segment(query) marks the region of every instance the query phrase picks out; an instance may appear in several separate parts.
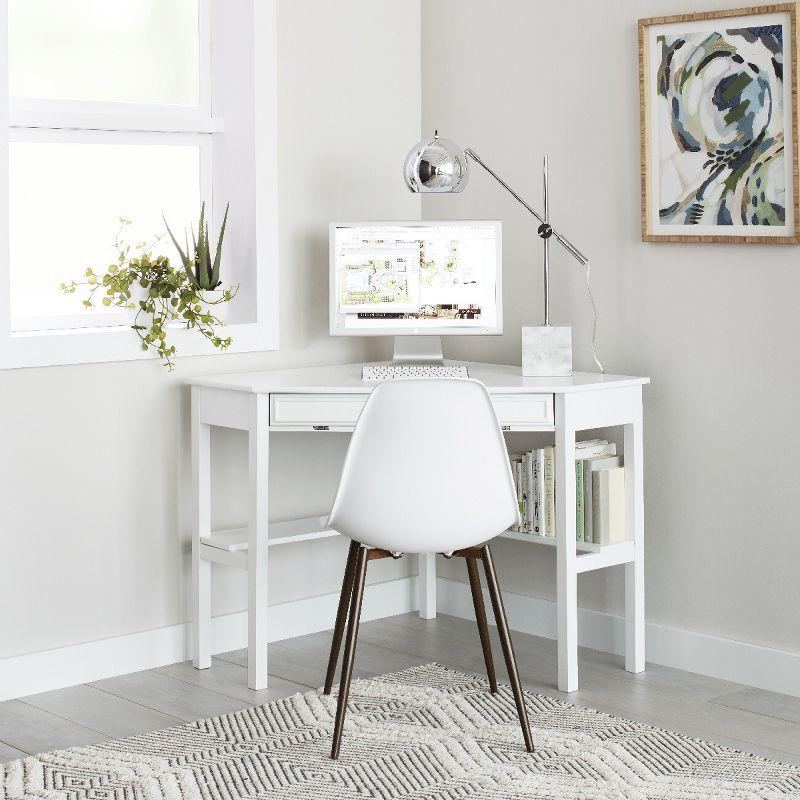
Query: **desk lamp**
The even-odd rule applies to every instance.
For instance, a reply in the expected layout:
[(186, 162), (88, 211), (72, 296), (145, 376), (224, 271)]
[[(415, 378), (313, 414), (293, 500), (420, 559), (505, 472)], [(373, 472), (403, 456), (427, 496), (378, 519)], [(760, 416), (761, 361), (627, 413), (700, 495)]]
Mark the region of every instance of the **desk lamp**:
[[(466, 187), (469, 176), (469, 160), (476, 162), (521, 204), (531, 214), (539, 221), (538, 234), (543, 241), (544, 257), (544, 325), (527, 325), (522, 327), (522, 374), (526, 376), (555, 377), (572, 375), (571, 326), (551, 327), (549, 316), (549, 246), (551, 236), (583, 266), (587, 266), (587, 286), (588, 282), (588, 259), (568, 240), (549, 224), (548, 182), (548, 161), (545, 155), (543, 165), (543, 214), (539, 213), (490, 168), (470, 147), (462, 150), (449, 140), (439, 138), (437, 130), (433, 138), (424, 140), (414, 146), (407, 156), (404, 165), (404, 178), (409, 189), (416, 193), (459, 193)], [(594, 334), (592, 344), (594, 351)]]

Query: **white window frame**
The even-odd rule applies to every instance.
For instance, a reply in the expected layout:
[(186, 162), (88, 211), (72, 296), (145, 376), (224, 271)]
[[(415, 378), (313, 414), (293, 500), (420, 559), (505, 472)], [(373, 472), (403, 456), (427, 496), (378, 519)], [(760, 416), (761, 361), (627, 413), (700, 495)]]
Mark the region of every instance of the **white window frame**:
[[(189, 133), (169, 132), (169, 141), (165, 140), (162, 132), (148, 131), (83, 129), (40, 127), (22, 129), (12, 126), (9, 130), (9, 142), (42, 143), (67, 143), (118, 145), (156, 145), (193, 146), (197, 148), (199, 156), (199, 190), (201, 199), (206, 201), (208, 207), (212, 208), (212, 141), (209, 135), (194, 131)], [(80, 302), (81, 296), (77, 293), (74, 298), (74, 314), (17, 317), (11, 321), (15, 328), (11, 335), (49, 331), (54, 335), (70, 329), (83, 329), (90, 332), (100, 327), (114, 327), (129, 324), (136, 312), (106, 311), (101, 308), (83, 309)], [(66, 278), (81, 277), (79, 271), (77, 275), (67, 275)], [(170, 256), (174, 264), (174, 256), (170, 251)], [(19, 323), (25, 325), (20, 331)]]
[[(240, 213), (239, 228), (230, 227), (228, 237), (237, 237), (231, 246), (248, 255), (241, 292), (250, 293), (248, 320), (224, 326), (234, 342), (227, 352), (270, 351), (278, 347), (277, 145), (276, 0), (200, 0), (199, 107), (148, 106), (139, 104), (32, 100), (8, 102), (8, 0), (0, 0), (0, 127), (9, 134), (0, 136), (0, 369), (7, 368), (157, 358), (152, 353), (142, 351), (139, 339), (127, 324), (102, 326), (103, 316), (98, 314), (95, 326), (16, 332), (11, 329), (11, 272), (9, 260), (9, 141), (102, 141), (167, 143), (166, 133), (177, 143), (200, 144), (201, 194), (204, 198), (218, 197), (213, 213), (218, 222), (228, 193), (236, 190), (236, 174), (253, 175), (252, 190), (231, 207)], [(213, 346), (195, 332), (176, 328), (172, 332), (179, 356), (219, 353)], [(252, 142), (252, 148), (225, 147), (225, 133), (238, 143), (243, 135)], [(225, 118), (213, 112), (227, 105), (233, 113)], [(251, 35), (252, 50), (239, 44)]]

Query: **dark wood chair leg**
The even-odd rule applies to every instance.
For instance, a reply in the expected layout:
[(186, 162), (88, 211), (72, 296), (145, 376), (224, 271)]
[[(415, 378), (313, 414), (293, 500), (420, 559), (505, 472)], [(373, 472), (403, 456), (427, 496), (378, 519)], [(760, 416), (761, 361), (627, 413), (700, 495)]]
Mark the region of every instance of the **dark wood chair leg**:
[(479, 575), (477, 558), (468, 555), (465, 559), (467, 567), (475, 614), (491, 692), (497, 693), (497, 684), (485, 607), (482, 588)]
[(507, 669), (527, 751), (532, 753), (534, 748), (517, 666), (516, 659), (511, 639), (504, 607), (489, 546), (485, 545), (482, 549), (482, 558), (496, 623), (503, 651)]
[(344, 721), (352, 674), (364, 589), (368, 552), (367, 547), (359, 546), (356, 557), (353, 584), (353, 594), (350, 606), (349, 617), (341, 674), (331, 755), (331, 759), (337, 759), (339, 755)]
[(359, 546), (358, 542), (351, 540), (349, 548), (335, 624), (323, 693), (328, 696), (331, 692), (333, 683), (346, 621), (351, 599), (356, 558)]

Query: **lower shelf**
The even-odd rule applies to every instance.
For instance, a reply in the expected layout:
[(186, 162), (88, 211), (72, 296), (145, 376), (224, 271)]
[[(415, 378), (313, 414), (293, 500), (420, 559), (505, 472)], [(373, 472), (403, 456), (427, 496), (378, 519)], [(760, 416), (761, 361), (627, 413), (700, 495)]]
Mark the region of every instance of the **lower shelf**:
[[(547, 537), (536, 534), (532, 534), (509, 530), (500, 535), (503, 538), (507, 538), (520, 541), (547, 545), (550, 546), (556, 546), (556, 541), (555, 537)], [(580, 552), (587, 552), (596, 553), (621, 544), (628, 544), (624, 541), (604, 545), (587, 542), (576, 542), (576, 549)]]
[[(338, 536), (337, 532), (325, 526), (327, 515), (303, 518), (281, 522), (270, 523), (268, 529), (268, 546), (273, 546), (308, 540)], [(248, 550), (248, 531), (247, 527), (216, 531), (208, 536), (202, 538), (202, 543), (214, 548), (230, 552), (240, 552)]]
[[(202, 539), (204, 558), (233, 566), (246, 567), (248, 543), (248, 532), (246, 527), (217, 531)], [(309, 517), (281, 522), (270, 523), (268, 531), (268, 546), (275, 546), (338, 536), (336, 531), (325, 526), (327, 515)], [(633, 561), (634, 549), (632, 540), (605, 545), (583, 542), (575, 543), (578, 553), (577, 570), (581, 572)], [(541, 544), (552, 547), (556, 546), (556, 538), (518, 532), (508, 530), (499, 537), (532, 544)]]
[[(627, 540), (604, 545), (585, 542), (576, 542), (577, 557), (576, 562), (577, 572), (585, 572), (606, 567), (629, 563), (634, 561), (635, 554), (633, 541)], [(556, 538), (508, 530), (499, 537), (528, 543), (543, 544), (553, 547), (557, 545)]]

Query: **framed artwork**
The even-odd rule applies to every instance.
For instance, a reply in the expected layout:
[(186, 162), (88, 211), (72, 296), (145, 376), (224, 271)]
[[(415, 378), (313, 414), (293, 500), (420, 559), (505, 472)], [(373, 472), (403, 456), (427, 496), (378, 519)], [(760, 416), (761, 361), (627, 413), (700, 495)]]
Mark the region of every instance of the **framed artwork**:
[(797, 104), (797, 3), (671, 16), (639, 20), (642, 198), (642, 240), (652, 242), (800, 243), (800, 204), (798, 197)]

